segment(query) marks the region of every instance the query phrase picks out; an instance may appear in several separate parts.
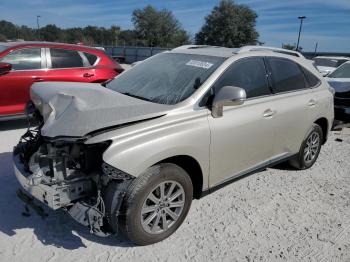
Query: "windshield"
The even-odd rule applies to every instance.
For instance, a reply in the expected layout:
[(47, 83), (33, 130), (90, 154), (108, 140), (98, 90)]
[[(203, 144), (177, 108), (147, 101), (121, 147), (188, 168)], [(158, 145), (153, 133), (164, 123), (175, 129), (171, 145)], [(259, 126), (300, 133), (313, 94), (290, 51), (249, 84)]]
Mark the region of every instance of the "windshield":
[(7, 47), (5, 46), (0, 45), (0, 52), (1, 52), (7, 49)]
[(335, 68), (339, 67), (342, 64), (348, 61), (349, 60), (343, 59), (339, 59), (321, 58), (314, 58), (314, 59), (316, 66), (332, 67)]
[(220, 57), (198, 55), (170, 53), (162, 53), (137, 64), (136, 66), (126, 71), (107, 84), (107, 88), (134, 97), (156, 103), (171, 105), (176, 104), (184, 100), (193, 94), (196, 90), (215, 70), (225, 59)]
[(327, 77), (334, 78), (350, 78), (350, 63), (345, 63), (347, 64), (344, 64), (340, 67), (338, 68)]

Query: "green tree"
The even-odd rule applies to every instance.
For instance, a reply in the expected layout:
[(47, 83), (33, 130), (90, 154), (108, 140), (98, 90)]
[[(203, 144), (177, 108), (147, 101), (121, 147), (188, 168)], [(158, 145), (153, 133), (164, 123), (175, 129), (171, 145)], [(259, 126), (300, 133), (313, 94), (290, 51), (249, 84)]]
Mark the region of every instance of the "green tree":
[[(282, 44), (282, 48), (290, 50), (292, 50), (296, 51), (296, 44), (290, 44), (286, 43), (288, 44)], [(300, 46), (299, 46), (297, 51), (301, 52), (303, 48)]]
[(258, 39), (259, 35), (255, 28), (256, 22), (257, 14), (246, 5), (235, 4), (233, 0), (221, 0), (219, 5), (214, 7), (212, 11), (205, 19), (205, 23), (199, 32), (196, 34), (195, 39), (196, 44), (214, 45), (230, 47), (239, 47), (248, 44), (256, 44)]
[(40, 36), (41, 40), (49, 41), (54, 42), (61, 41), (63, 38), (62, 33), (62, 29), (58, 28), (56, 25), (50, 24), (44, 27), (40, 28)]
[(1, 34), (0, 35), (0, 42), (5, 42), (7, 39), (5, 35)]
[(142, 41), (145, 46), (158, 47), (172, 47), (188, 43), (189, 39), (188, 35), (182, 28), (178, 20), (174, 16), (172, 12), (166, 9), (161, 10), (159, 11), (150, 5), (149, 5), (142, 9), (138, 9), (134, 10), (132, 15), (132, 19), (138, 39)]

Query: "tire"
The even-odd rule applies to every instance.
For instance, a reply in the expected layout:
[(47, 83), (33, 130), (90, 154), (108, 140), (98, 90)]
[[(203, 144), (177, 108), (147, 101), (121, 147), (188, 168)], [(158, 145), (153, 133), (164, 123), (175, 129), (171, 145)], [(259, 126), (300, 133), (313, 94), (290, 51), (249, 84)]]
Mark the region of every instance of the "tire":
[[(289, 162), (292, 166), (298, 169), (302, 170), (307, 169), (312, 167), (316, 161), (319, 155), (323, 141), (323, 133), (322, 129), (319, 125), (315, 124), (313, 124), (312, 128), (311, 128), (302, 144), (298, 154), (296, 157)], [(317, 140), (317, 146), (313, 143)], [(312, 145), (311, 147), (309, 146)]]
[[(109, 224), (114, 232), (118, 231), (122, 233), (132, 242), (138, 245), (149, 245), (163, 240), (173, 234), (183, 222), (190, 208), (193, 196), (193, 188), (191, 180), (189, 176), (184, 169), (174, 164), (168, 163), (163, 163), (151, 167), (144, 173), (132, 181), (126, 188), (126, 193), (121, 210), (121, 215), (116, 219), (115, 209), (116, 201), (111, 201), (116, 196), (112, 194), (121, 188), (116, 184), (109, 185), (106, 191), (106, 212), (109, 217)], [(160, 191), (164, 191), (162, 200)], [(176, 197), (172, 200), (169, 196)], [(141, 211), (146, 213), (141, 214)]]

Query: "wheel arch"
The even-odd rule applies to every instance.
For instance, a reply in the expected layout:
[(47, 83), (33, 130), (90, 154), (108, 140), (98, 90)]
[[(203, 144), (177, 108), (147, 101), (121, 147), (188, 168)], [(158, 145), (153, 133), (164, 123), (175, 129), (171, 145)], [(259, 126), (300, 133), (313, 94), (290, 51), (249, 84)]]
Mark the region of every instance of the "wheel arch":
[(187, 172), (191, 179), (193, 187), (193, 196), (195, 199), (199, 199), (201, 197), (203, 188), (203, 174), (202, 169), (198, 161), (194, 158), (190, 156), (186, 155), (176, 155), (178, 156), (173, 156), (162, 160), (155, 164), (168, 163), (172, 163), (177, 165), (184, 169)]
[(329, 125), (328, 120), (324, 117), (320, 117), (322, 118), (318, 118), (315, 122), (314, 120), (314, 123), (320, 126), (323, 132), (323, 139), (322, 144), (325, 144), (327, 140), (328, 135)]

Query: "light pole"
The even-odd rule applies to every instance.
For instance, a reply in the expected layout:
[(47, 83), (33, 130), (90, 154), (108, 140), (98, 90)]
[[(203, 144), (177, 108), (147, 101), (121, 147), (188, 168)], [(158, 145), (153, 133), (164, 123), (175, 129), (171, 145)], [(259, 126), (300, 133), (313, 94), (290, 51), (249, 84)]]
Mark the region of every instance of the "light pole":
[(297, 44), (296, 49), (297, 52), (299, 49), (299, 44), (301, 32), (303, 21), (306, 17), (307, 16), (299, 16), (298, 19), (300, 19), (300, 26), (299, 31)]
[(39, 15), (37, 15), (37, 22), (38, 36), (38, 40), (40, 40), (40, 29), (39, 22), (39, 18), (41, 18), (41, 16)]

